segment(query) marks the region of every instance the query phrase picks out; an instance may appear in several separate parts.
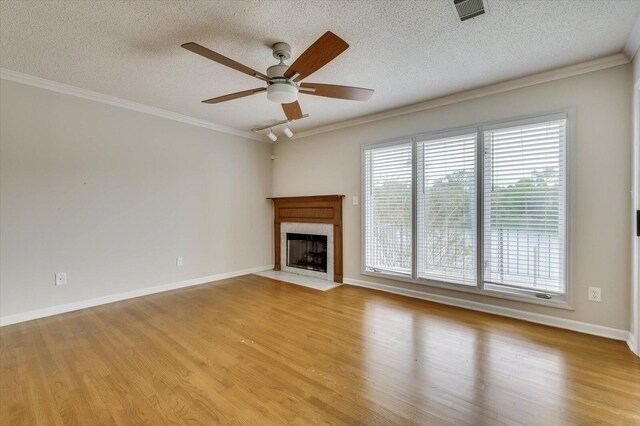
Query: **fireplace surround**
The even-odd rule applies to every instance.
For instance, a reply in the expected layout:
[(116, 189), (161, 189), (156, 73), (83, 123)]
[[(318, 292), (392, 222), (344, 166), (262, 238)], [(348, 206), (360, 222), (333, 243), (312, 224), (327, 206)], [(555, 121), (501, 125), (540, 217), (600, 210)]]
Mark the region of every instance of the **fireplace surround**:
[[(323, 196), (277, 197), (271, 198), (274, 203), (274, 271), (284, 271), (311, 276), (341, 283), (343, 278), (342, 241), (342, 203), (343, 195), (325, 195)], [(292, 265), (290, 254), (295, 258)]]

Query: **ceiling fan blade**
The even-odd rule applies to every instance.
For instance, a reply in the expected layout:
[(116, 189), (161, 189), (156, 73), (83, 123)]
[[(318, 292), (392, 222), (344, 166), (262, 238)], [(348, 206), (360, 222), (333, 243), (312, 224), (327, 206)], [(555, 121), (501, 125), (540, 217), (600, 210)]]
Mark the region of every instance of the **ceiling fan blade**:
[(339, 37), (328, 31), (309, 47), (288, 69), (283, 76), (288, 79), (297, 73), (300, 74), (293, 80), (299, 81), (305, 78), (321, 68), (335, 58), (349, 47), (347, 43)]
[(266, 88), (257, 88), (248, 90), (217, 97), (202, 101), (203, 103), (214, 104), (227, 101), (244, 97), (252, 95), (261, 92), (266, 91)]
[[(375, 90), (370, 89), (346, 86), (325, 84), (307, 83), (301, 83), (300, 88), (300, 93), (333, 98), (362, 101), (366, 101), (371, 97)], [(305, 91), (304, 88), (316, 89), (314, 91)]]
[(303, 118), (303, 116), (301, 108), (297, 100), (296, 102), (286, 104), (282, 104), (282, 107), (288, 120), (295, 120)]
[(192, 52), (236, 70), (251, 76), (264, 80), (269, 80), (269, 77), (251, 68), (237, 62), (220, 54), (193, 42), (182, 44), (182, 47)]

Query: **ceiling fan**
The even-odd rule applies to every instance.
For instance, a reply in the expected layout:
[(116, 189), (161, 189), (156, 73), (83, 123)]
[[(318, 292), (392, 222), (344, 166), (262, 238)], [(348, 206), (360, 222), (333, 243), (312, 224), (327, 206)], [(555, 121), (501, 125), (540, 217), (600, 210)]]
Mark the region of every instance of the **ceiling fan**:
[(298, 101), (298, 94), (301, 93), (332, 98), (363, 101), (369, 100), (374, 91), (371, 89), (327, 84), (309, 83), (302, 83), (301, 81), (334, 59), (350, 46), (339, 37), (328, 31), (309, 47), (292, 65), (288, 66), (283, 62), (291, 58), (291, 48), (287, 43), (281, 42), (275, 43), (272, 47), (274, 57), (279, 60), (279, 64), (271, 66), (267, 69), (266, 75), (253, 69), (193, 42), (186, 43), (181, 46), (190, 51), (263, 81), (267, 86), (234, 93), (201, 101), (205, 103), (214, 104), (252, 95), (266, 91), (268, 100), (281, 104), (287, 120), (296, 120), (304, 117)]

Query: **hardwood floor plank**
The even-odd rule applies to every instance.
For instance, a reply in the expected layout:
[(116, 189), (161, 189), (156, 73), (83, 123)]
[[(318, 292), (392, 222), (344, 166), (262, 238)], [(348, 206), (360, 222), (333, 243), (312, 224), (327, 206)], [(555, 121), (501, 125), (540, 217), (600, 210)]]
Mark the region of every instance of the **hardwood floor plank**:
[(204, 285), (138, 298), (0, 328), (0, 424), (152, 424), (300, 424), (433, 425), (448, 424), (535, 425), (640, 424), (640, 360), (621, 342), (350, 286), (322, 292), (249, 274), (212, 285)]

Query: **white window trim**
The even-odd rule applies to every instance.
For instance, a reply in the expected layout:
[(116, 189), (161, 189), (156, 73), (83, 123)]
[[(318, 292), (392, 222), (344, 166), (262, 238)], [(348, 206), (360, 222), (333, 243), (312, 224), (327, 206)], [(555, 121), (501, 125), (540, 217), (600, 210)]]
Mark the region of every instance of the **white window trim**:
[[(415, 134), (395, 139), (361, 145), (361, 242), (361, 275), (383, 278), (444, 289), (552, 307), (562, 309), (573, 310), (573, 270), (572, 253), (575, 246), (575, 223), (573, 216), (575, 201), (575, 160), (576, 156), (575, 127), (575, 106), (572, 107), (502, 120), (495, 120), (454, 128)], [(566, 225), (565, 246), (565, 263), (566, 285), (565, 294), (548, 299), (537, 298), (534, 291), (495, 286), (484, 282), (483, 272), (484, 232), (483, 216), (484, 188), (483, 182), (484, 164), (484, 131), (504, 127), (512, 127), (566, 118), (565, 153), (566, 168), (565, 185), (565, 221)], [(416, 143), (426, 138), (436, 138), (460, 135), (474, 130), (478, 133), (476, 168), (477, 211), (476, 215), (478, 256), (477, 261), (478, 286), (469, 286), (439, 281), (417, 278), (416, 257), (416, 192)], [(408, 143), (412, 143), (412, 230), (413, 234), (412, 259), (412, 273), (411, 277), (384, 271), (376, 272), (367, 270), (365, 263), (365, 218), (364, 159), (366, 150)]]

